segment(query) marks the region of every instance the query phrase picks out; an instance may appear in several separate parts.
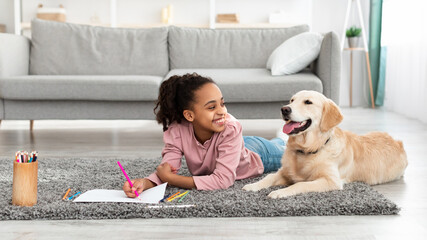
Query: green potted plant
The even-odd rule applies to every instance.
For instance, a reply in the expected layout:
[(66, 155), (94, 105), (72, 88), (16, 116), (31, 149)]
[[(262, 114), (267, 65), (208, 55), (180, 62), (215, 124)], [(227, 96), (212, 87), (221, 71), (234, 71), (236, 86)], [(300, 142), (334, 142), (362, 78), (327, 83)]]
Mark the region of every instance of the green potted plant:
[(360, 34), (361, 34), (361, 28), (359, 28), (357, 27), (353, 26), (346, 30), (346, 36), (348, 39), (348, 43), (350, 48), (353, 48), (357, 47)]

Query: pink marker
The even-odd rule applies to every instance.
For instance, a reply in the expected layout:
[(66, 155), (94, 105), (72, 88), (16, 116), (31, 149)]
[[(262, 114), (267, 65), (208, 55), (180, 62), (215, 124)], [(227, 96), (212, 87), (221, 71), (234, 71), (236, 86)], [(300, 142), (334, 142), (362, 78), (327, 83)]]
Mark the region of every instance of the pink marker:
[[(133, 186), (133, 185), (130, 179), (121, 165), (119, 161), (117, 163), (125, 176), (130, 185), (131, 189)], [(135, 190), (135, 194), (138, 198), (139, 196), (139, 195), (137, 191), (138, 190)]]

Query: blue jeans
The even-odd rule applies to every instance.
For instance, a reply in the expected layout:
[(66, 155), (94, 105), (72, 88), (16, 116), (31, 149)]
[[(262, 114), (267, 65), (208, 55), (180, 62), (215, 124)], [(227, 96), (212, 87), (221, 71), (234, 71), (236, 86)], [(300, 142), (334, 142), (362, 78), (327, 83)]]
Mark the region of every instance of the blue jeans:
[(264, 173), (272, 172), (273, 171), (277, 171), (281, 166), (281, 159), (285, 149), (285, 144), (284, 140), (280, 138), (276, 138), (269, 140), (261, 137), (255, 136), (243, 136), (245, 147), (250, 150), (258, 154), (260, 157), (264, 166)]

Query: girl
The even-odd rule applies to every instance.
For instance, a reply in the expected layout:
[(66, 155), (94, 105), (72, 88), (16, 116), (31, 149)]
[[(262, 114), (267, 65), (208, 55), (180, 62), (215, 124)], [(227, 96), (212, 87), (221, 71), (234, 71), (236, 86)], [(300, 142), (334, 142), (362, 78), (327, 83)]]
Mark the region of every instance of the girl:
[[(277, 138), (270, 141), (259, 137), (242, 137), (242, 126), (232, 115), (228, 114), (221, 91), (213, 80), (198, 75), (194, 73), (181, 76), (172, 76), (160, 85), (159, 96), (154, 109), (157, 121), (163, 125), (164, 134), (163, 138), (165, 145), (162, 151), (162, 161), (154, 173), (147, 177), (133, 180), (133, 189), (126, 180), (123, 186), (124, 191), (128, 197), (135, 197), (135, 189), (139, 193), (164, 182), (180, 188), (204, 190), (225, 189), (233, 185), (235, 180), (254, 177), (266, 172), (275, 171), (281, 167), (280, 163), (284, 150), (284, 140)], [(194, 176), (190, 177), (176, 174), (181, 166), (181, 155), (185, 156), (189, 172)]]

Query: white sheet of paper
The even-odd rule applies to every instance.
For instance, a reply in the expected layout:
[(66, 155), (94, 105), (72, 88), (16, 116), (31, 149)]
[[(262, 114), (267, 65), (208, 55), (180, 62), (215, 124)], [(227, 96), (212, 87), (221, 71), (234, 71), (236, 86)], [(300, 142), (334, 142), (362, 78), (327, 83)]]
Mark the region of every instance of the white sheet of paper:
[(144, 191), (140, 195), (140, 200), (137, 198), (128, 198), (125, 193), (121, 190), (114, 190), (98, 189), (90, 190), (82, 194), (72, 202), (122, 202), (143, 203), (158, 204), (160, 200), (164, 198), (165, 190), (166, 190), (167, 182)]

